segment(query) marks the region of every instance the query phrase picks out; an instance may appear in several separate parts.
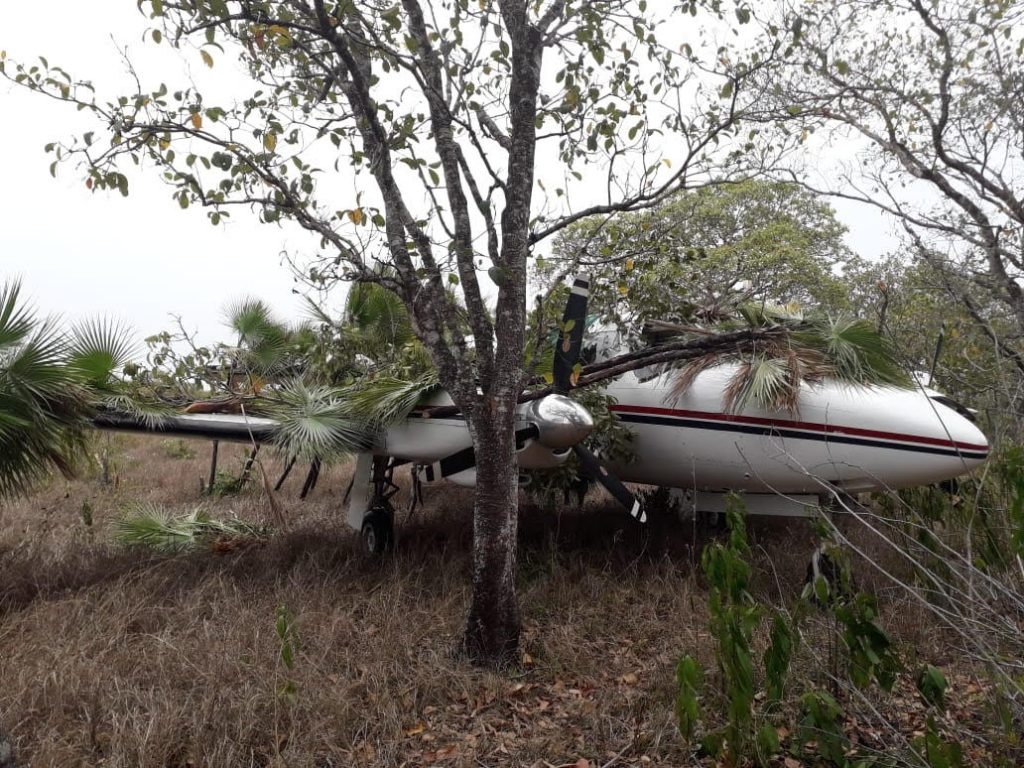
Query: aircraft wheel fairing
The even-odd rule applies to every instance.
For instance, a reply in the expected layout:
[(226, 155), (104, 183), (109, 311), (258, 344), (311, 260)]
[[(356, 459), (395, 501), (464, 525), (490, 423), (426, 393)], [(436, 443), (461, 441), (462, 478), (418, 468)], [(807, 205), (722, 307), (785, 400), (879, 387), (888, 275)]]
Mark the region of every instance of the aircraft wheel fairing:
[(393, 514), (390, 510), (383, 508), (377, 508), (370, 511), (364, 518), (361, 530), (361, 536), (366, 553), (372, 556), (379, 556), (392, 549), (394, 540)]

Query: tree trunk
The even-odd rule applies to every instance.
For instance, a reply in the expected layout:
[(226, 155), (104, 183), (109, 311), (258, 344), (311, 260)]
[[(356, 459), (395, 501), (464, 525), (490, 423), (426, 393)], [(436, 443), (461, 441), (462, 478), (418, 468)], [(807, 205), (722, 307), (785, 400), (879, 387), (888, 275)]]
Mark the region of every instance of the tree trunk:
[(526, 296), (531, 206), (535, 166), (537, 102), (543, 50), (543, 33), (529, 23), (527, 2), (507, 0), (498, 4), (512, 41), (512, 73), (509, 96), (510, 116), (507, 177), (504, 188), (505, 204), (500, 223), (501, 247), (495, 266), (500, 270), (494, 325), (495, 355), (491, 376), (482, 381), (484, 395), (467, 420), (476, 450), (477, 470), (474, 517), (473, 592), (463, 644), (466, 652), (473, 661), (496, 668), (517, 661), (521, 623), (515, 588), (518, 510), (518, 464), (515, 449), (515, 410), (523, 382), (523, 352), (525, 345)]
[(491, 667), (501, 667), (517, 661), (521, 622), (515, 587), (518, 510), (518, 467), (515, 453), (514, 418), (516, 395), (506, 395), (483, 403), (472, 420), (477, 459), (477, 476), (474, 515), (472, 594), (470, 610), (463, 641), (463, 651), (473, 662)]

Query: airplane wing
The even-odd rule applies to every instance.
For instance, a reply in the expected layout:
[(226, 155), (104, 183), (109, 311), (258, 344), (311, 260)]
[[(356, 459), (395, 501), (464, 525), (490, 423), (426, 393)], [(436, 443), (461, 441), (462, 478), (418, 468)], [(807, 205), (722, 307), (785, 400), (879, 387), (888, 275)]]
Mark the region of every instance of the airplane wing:
[(144, 432), (183, 437), (196, 437), (249, 444), (268, 442), (277, 423), (274, 419), (238, 414), (180, 414), (163, 417), (156, 421), (148, 420), (124, 412), (106, 411), (94, 417), (93, 423), (98, 429), (132, 432)]

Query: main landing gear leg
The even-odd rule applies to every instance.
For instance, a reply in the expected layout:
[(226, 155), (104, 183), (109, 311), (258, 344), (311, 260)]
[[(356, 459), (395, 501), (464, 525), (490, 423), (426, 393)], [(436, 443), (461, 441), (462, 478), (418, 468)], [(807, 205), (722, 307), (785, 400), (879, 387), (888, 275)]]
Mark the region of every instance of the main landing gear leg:
[(361, 533), (365, 550), (369, 555), (377, 556), (391, 550), (394, 544), (394, 510), (390, 500), (399, 490), (393, 481), (393, 475), (395, 464), (393, 459), (378, 457), (373, 458), (371, 481), (373, 488), (369, 507), (362, 520)]

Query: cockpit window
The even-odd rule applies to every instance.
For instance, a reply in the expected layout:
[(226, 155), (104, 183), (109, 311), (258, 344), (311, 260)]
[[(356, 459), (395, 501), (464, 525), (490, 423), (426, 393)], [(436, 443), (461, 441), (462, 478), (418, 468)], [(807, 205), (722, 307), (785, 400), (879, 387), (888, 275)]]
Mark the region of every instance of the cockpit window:
[(971, 422), (976, 423), (977, 420), (975, 414), (958, 402), (948, 396), (942, 395), (931, 395), (932, 400), (953, 410)]

